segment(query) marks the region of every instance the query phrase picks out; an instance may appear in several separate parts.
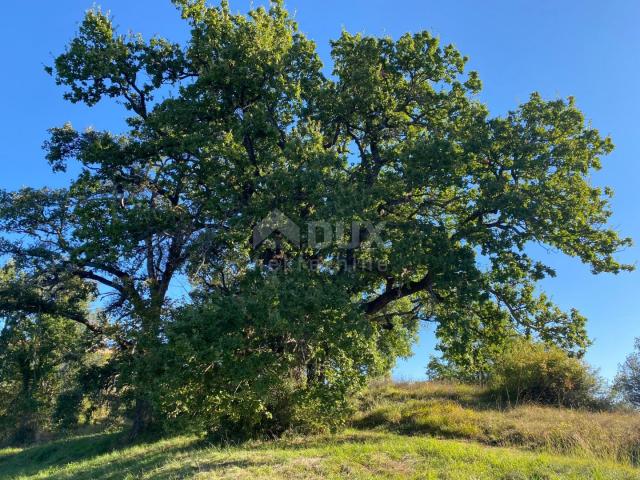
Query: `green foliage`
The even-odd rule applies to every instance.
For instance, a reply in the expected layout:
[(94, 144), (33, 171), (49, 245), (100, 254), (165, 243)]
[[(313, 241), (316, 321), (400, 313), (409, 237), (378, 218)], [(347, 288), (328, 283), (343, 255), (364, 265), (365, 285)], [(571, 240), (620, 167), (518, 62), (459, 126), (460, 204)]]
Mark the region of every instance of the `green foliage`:
[(522, 333), (539, 341), (556, 346), (571, 355), (581, 358), (591, 343), (584, 334), (586, 319), (573, 308), (570, 313), (561, 312), (543, 296), (536, 300), (531, 296), (532, 290), (527, 293), (528, 301), (540, 302), (534, 308), (544, 319), (539, 324), (547, 326), (540, 329), (527, 325), (522, 332), (516, 328), (506, 312), (502, 312), (493, 305), (484, 305), (483, 310), (468, 312), (466, 325), (455, 322), (439, 324), (436, 331), (439, 341), (437, 347), (441, 354), (437, 357), (432, 356), (427, 367), (427, 375), (432, 380), (451, 380), (481, 384), (485, 384), (491, 376), (494, 367), (506, 349), (510, 348), (513, 341), (523, 337)]
[(438, 356), (432, 355), (427, 366), (427, 375), (430, 380), (439, 381), (452, 381), (483, 385), (487, 382), (491, 375), (493, 367), (499, 354), (507, 347), (510, 341), (519, 336), (505, 315), (496, 310), (493, 322), (477, 322), (475, 329), (464, 330), (458, 325), (443, 325), (438, 328), (439, 341), (436, 348), (442, 353)]
[[(47, 315), (27, 315), (15, 314), (2, 317), (2, 327), (0, 331), (0, 440), (16, 443), (27, 443), (33, 441), (43, 432), (54, 430), (58, 427), (54, 413), (68, 389), (72, 388), (75, 384), (85, 350), (90, 344), (84, 328), (63, 318)], [(0, 271), (0, 282), (4, 283), (8, 280), (14, 279), (17, 275), (11, 266)]]
[(627, 356), (623, 364), (619, 366), (618, 372), (614, 384), (614, 390), (627, 402), (637, 408), (640, 408), (640, 337), (635, 340), (635, 351)]
[(479, 364), (475, 362), (475, 358), (467, 363), (456, 363), (442, 359), (432, 355), (429, 360), (426, 371), (427, 377), (430, 381), (440, 381), (444, 382), (451, 381), (460, 382), (470, 384), (484, 385), (490, 374), (489, 370), (490, 364)]
[(164, 399), (172, 416), (192, 418), (201, 429), (223, 438), (252, 436), (257, 432), (275, 435), (292, 428), (301, 431), (340, 427), (350, 412), (349, 397), (371, 377), (388, 371), (398, 355), (408, 355), (417, 325), (405, 326), (398, 318), (394, 329), (389, 330), (370, 322), (351, 302), (344, 289), (324, 273), (292, 272), (266, 278), (256, 275), (246, 279), (242, 288), (243, 296), (207, 295), (202, 301), (181, 310), (168, 330), (167, 358), (171, 359)]
[(569, 355), (558, 347), (521, 339), (513, 342), (495, 359), (490, 384), (493, 393), (508, 403), (532, 402), (569, 407), (588, 407), (596, 405), (601, 385), (599, 380), (584, 361)]
[(54, 411), (52, 413), (51, 417), (54, 424), (61, 430), (71, 430), (79, 424), (80, 416), (82, 409), (82, 401), (84, 397), (82, 390), (79, 388), (74, 389), (69, 389), (58, 395)]
[[(503, 117), (491, 118), (476, 96), (482, 85), (476, 72), (465, 72), (466, 57), (427, 32), (403, 35), (396, 40), (344, 33), (332, 43), (333, 76), (326, 76), (314, 44), (299, 31), (279, 0), (241, 15), (231, 13), (227, 1), (214, 8), (201, 1), (175, 0), (192, 32), (184, 46), (162, 38), (119, 34), (110, 16), (95, 8), (87, 12), (74, 39), (48, 69), (69, 100), (92, 106), (104, 99), (114, 99), (125, 106), (127, 128), (120, 134), (65, 125), (52, 129), (44, 150), (53, 171), (64, 171), (72, 161), (79, 172), (66, 188), (0, 191), (0, 256), (10, 256), (31, 282), (16, 282), (0, 291), (0, 312), (27, 314), (44, 313), (78, 322), (115, 349), (116, 387), (134, 422), (132, 434), (143, 433), (172, 409), (178, 417), (200, 417), (200, 423), (277, 432), (316, 411), (324, 423), (338, 424), (348, 394), (404, 354), (419, 320), (435, 321), (442, 346), (456, 358), (464, 358), (478, 341), (493, 344), (519, 331), (572, 350), (587, 347), (585, 320), (578, 312), (564, 313), (536, 291), (536, 282), (555, 273), (526, 252), (527, 243), (548, 245), (589, 265), (594, 273), (630, 270), (613, 255), (631, 243), (608, 226), (610, 192), (589, 182), (613, 144), (587, 123), (572, 98), (546, 101), (538, 93)], [(283, 241), (278, 234), (254, 249), (250, 243), (253, 228), (276, 208), (303, 228), (301, 248)], [(349, 247), (337, 242), (312, 243), (304, 228), (316, 222), (356, 229)], [(178, 278), (189, 280), (189, 295), (182, 306), (168, 294)], [(100, 300), (101, 310), (91, 317), (81, 307), (94, 295)], [(369, 226), (378, 226), (383, 240), (374, 244)], [(169, 407), (163, 393), (168, 385), (176, 385)]]

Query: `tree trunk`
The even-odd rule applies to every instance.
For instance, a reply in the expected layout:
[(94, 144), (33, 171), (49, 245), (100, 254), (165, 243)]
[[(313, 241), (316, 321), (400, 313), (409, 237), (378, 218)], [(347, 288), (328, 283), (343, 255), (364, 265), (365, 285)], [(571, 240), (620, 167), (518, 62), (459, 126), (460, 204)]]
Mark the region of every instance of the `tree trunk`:
[(136, 399), (135, 403), (132, 426), (129, 435), (130, 440), (135, 440), (148, 433), (153, 429), (154, 423), (153, 407), (151, 402), (146, 398), (141, 396)]
[(135, 403), (132, 418), (133, 422), (129, 436), (131, 440), (137, 439), (142, 436), (154, 433), (158, 427), (158, 416), (153, 399), (154, 391), (158, 386), (158, 381), (162, 373), (162, 359), (160, 353), (161, 344), (159, 340), (160, 318), (160, 308), (156, 307), (149, 310), (142, 318), (142, 328), (137, 346), (138, 350), (134, 358), (134, 366), (133, 383), (135, 391)]

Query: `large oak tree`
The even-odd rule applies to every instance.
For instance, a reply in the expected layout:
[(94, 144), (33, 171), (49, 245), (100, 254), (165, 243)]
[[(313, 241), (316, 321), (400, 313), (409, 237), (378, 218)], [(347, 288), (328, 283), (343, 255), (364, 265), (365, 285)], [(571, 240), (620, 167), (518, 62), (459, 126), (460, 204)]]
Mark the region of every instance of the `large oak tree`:
[[(613, 254), (630, 243), (608, 227), (610, 190), (591, 185), (590, 176), (613, 146), (587, 123), (572, 98), (547, 101), (536, 94), (504, 117), (492, 117), (476, 96), (482, 85), (476, 72), (465, 72), (466, 57), (425, 31), (390, 39), (344, 33), (332, 43), (333, 73), (327, 76), (312, 41), (304, 37), (279, 1), (244, 15), (233, 14), (226, 2), (212, 8), (201, 1), (175, 0), (192, 32), (185, 46), (164, 39), (118, 34), (109, 16), (96, 9), (87, 13), (78, 33), (49, 70), (69, 101), (91, 105), (114, 98), (127, 110), (127, 130), (119, 133), (89, 129), (80, 131), (68, 124), (53, 129), (45, 151), (54, 171), (64, 171), (70, 161), (79, 164), (80, 172), (65, 189), (24, 189), (0, 194), (0, 253), (11, 256), (18, 267), (32, 275), (31, 286), (5, 285), (0, 292), (0, 307), (6, 311), (44, 311), (80, 322), (112, 343), (132, 361), (134, 385), (149, 385), (159, 374), (158, 352), (166, 338), (164, 329), (173, 305), (169, 289), (178, 277), (188, 278), (200, 297), (261, 299), (268, 310), (277, 304), (247, 288), (247, 278), (281, 278), (296, 267), (299, 283), (351, 313), (344, 320), (368, 325), (370, 335), (385, 336), (403, 329), (412, 333), (418, 320), (437, 322), (438, 333), (452, 348), (463, 350), (479, 337), (499, 337), (517, 329), (574, 349), (586, 346), (585, 321), (577, 312), (564, 313), (535, 291), (535, 283), (554, 271), (529, 255), (528, 245), (543, 244), (585, 262), (597, 273), (631, 269), (617, 262)], [(251, 230), (276, 209), (304, 228), (302, 246), (268, 241), (253, 249)], [(349, 247), (336, 242), (305, 242), (305, 226), (318, 221), (347, 227), (360, 225)], [(302, 355), (310, 379), (318, 374), (301, 338), (288, 339), (282, 332), (268, 343), (276, 351)], [(152, 400), (144, 388), (137, 388), (136, 429), (143, 429), (153, 418)], [(313, 332), (331, 337), (332, 329), (321, 329), (323, 317), (291, 307), (289, 321), (315, 318)], [(78, 306), (91, 294), (101, 297), (98, 321), (87, 319)], [(326, 299), (302, 304), (310, 308), (330, 308)], [(242, 323), (238, 332), (248, 338), (257, 331)], [(370, 246), (371, 225), (383, 241)], [(97, 289), (68, 287), (79, 280)]]

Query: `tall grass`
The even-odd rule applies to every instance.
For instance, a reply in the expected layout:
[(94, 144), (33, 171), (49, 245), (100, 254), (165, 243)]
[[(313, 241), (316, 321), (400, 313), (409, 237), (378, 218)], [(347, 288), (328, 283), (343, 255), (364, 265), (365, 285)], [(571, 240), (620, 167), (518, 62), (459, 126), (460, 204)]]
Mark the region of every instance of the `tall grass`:
[(358, 428), (381, 429), (407, 434), (427, 434), (447, 438), (469, 439), (489, 445), (516, 447), (565, 455), (574, 455), (608, 460), (635, 465), (640, 464), (640, 415), (633, 412), (597, 412), (524, 404), (506, 407), (489, 400), (484, 390), (473, 386), (444, 383), (423, 382), (395, 384), (382, 382), (374, 385), (360, 398), (360, 409), (354, 418), (353, 425)]

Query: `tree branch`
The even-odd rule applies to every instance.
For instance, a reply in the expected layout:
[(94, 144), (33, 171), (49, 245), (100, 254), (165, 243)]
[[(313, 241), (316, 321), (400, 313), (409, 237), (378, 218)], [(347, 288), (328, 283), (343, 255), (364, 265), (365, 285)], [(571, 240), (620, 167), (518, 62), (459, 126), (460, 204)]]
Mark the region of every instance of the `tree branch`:
[(374, 299), (369, 301), (364, 304), (364, 310), (367, 315), (373, 315), (379, 312), (392, 302), (419, 292), (427, 290), (437, 299), (440, 299), (439, 295), (433, 291), (433, 281), (430, 274), (428, 272), (423, 278), (417, 281), (413, 281), (397, 287), (391, 288), (387, 287), (384, 292)]

